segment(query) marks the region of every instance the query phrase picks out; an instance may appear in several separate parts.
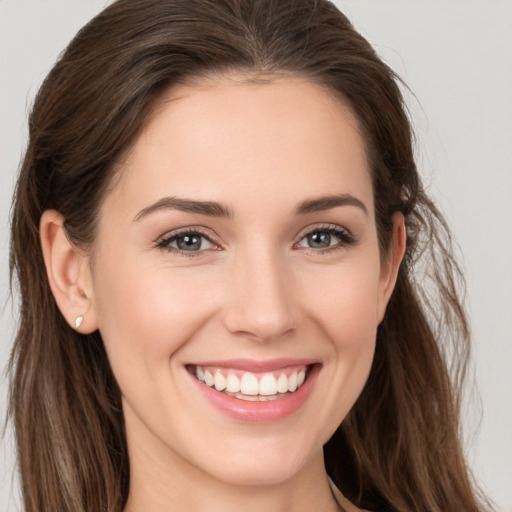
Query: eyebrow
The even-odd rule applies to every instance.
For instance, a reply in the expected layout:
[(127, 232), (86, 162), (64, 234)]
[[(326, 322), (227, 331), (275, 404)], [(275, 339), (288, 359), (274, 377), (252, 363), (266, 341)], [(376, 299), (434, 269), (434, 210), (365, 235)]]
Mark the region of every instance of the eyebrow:
[[(164, 197), (147, 207), (138, 212), (134, 220), (139, 221), (156, 211), (172, 209), (189, 213), (195, 213), (209, 216), (227, 218), (233, 218), (233, 213), (229, 208), (215, 201), (204, 201), (174, 197)], [(300, 215), (323, 211), (342, 206), (354, 206), (359, 208), (366, 214), (368, 213), (366, 207), (362, 201), (349, 194), (338, 194), (305, 200), (295, 209), (295, 214)]]
[(231, 210), (218, 202), (187, 199), (175, 197), (165, 197), (138, 212), (134, 220), (139, 221), (145, 217), (157, 211), (172, 209), (190, 213), (194, 213), (216, 217), (230, 218), (233, 216)]
[(368, 210), (363, 202), (350, 194), (338, 194), (336, 195), (328, 195), (304, 201), (296, 209), (295, 213), (300, 215), (323, 211), (342, 206), (352, 206), (360, 208), (368, 216)]

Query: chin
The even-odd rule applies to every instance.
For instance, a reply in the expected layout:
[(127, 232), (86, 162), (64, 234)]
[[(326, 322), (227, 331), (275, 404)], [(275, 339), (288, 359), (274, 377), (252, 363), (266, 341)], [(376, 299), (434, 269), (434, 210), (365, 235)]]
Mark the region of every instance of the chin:
[(222, 464), (210, 469), (209, 472), (215, 479), (223, 482), (228, 485), (245, 486), (272, 486), (279, 485), (291, 479), (299, 473), (304, 465), (304, 461), (298, 462), (292, 459), (292, 461), (280, 458), (277, 462), (275, 457), (268, 457), (266, 461), (241, 460), (238, 458), (230, 462), (224, 461)]
[(312, 464), (320, 464), (323, 468), (323, 451), (322, 444), (318, 444), (316, 440), (308, 439), (304, 435), (294, 436), (292, 432), (283, 438), (282, 435), (267, 437), (263, 436), (259, 439), (238, 437), (233, 444), (218, 442), (221, 449), (208, 451), (201, 460), (200, 469), (214, 478), (227, 484), (241, 486), (272, 486), (281, 484), (292, 479)]

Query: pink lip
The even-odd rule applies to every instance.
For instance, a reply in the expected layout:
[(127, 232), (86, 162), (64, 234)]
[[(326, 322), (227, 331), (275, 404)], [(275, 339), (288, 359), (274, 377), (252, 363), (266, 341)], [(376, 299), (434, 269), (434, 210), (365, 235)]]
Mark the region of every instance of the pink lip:
[[(252, 423), (267, 423), (281, 420), (289, 416), (301, 408), (309, 396), (321, 367), (318, 363), (309, 368), (306, 380), (298, 390), (283, 397), (272, 401), (246, 401), (215, 390), (200, 381), (187, 371), (203, 397), (219, 411), (238, 421)], [(253, 361), (248, 365), (249, 360), (211, 361), (201, 363), (201, 365), (234, 368), (242, 367), (248, 371), (270, 371), (292, 365), (305, 364), (303, 360), (274, 360), (270, 362), (257, 362)], [(283, 361), (288, 361), (284, 365)]]
[(307, 366), (320, 362), (318, 360), (310, 359), (288, 358), (283, 358), (268, 360), (258, 360), (237, 358), (239, 359), (222, 360), (218, 361), (212, 360), (189, 363), (194, 366), (209, 366), (230, 369), (237, 369), (254, 373), (269, 372), (282, 369), (291, 366), (298, 366), (302, 365)]

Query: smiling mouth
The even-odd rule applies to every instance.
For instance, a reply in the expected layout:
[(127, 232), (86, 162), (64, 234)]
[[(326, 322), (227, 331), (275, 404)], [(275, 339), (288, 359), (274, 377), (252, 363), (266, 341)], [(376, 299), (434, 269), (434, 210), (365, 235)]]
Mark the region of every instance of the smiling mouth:
[(248, 371), (210, 366), (188, 365), (187, 369), (195, 378), (207, 386), (219, 392), (244, 401), (263, 402), (281, 399), (295, 393), (306, 381), (313, 365), (302, 365), (292, 366), (274, 371), (255, 373)]

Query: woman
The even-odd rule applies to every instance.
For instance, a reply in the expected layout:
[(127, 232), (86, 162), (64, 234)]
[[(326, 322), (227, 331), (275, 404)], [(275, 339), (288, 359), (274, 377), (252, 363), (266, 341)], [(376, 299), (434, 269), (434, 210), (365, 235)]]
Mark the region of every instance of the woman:
[[(473, 489), (458, 440), (458, 399), (468, 342), (467, 323), (457, 293), (458, 269), (450, 253), (447, 226), (421, 187), (414, 163), (410, 128), (394, 74), (329, 2), (299, 0), (279, 1), (119, 0), (106, 9), (78, 34), (42, 85), (30, 119), (30, 140), (16, 190), (12, 228), (12, 271), (16, 273), (22, 297), (20, 326), (12, 358), (11, 412), (16, 432), (26, 510), (261, 510), (484, 510)], [(429, 293), (418, 286), (413, 270), (420, 255), (436, 264)], [(453, 347), (457, 355), (453, 384), (442, 355)]]

